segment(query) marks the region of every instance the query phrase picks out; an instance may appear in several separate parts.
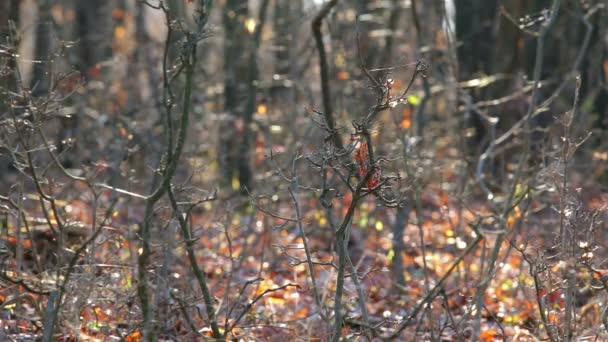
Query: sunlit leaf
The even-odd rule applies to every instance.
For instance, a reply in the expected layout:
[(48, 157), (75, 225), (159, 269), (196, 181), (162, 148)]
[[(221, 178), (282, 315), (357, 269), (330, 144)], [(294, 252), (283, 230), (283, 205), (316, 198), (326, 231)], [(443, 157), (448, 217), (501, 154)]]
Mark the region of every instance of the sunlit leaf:
[(507, 220), (507, 224), (508, 228), (513, 228), (514, 225), (521, 216), (521, 209), (520, 211), (519, 207), (515, 207), (514, 209), (508, 217)]
[(349, 73), (347, 71), (341, 70), (343, 71), (339, 71), (336, 76), (338, 80), (348, 80), (350, 77)]
[(412, 105), (415, 106), (419, 105), (421, 103), (421, 99), (418, 96), (414, 95), (409, 95), (407, 98), (407, 102)]
[(604, 161), (608, 161), (608, 152), (604, 151), (594, 151), (592, 155), (593, 160)]
[(518, 183), (516, 186), (514, 196), (515, 199), (522, 198), (520, 197), (524, 195), (525, 187), (520, 183)]
[(238, 178), (236, 176), (232, 178), (231, 185), (232, 189), (236, 191), (237, 190), (240, 188), (240, 182)]
[(114, 32), (114, 38), (119, 41), (124, 39), (126, 37), (127, 33), (126, 27), (122, 25), (119, 25), (115, 27)]
[(492, 342), (496, 340), (499, 336), (501, 336), (497, 329), (489, 329), (488, 330), (482, 331), (479, 336), (479, 340), (481, 341)]
[(379, 221), (378, 220), (375, 224), (375, 229), (378, 231), (382, 231), (384, 227), (383, 222)]
[(334, 62), (336, 66), (336, 67), (341, 68), (346, 66), (346, 58), (343, 51), (340, 51), (336, 53)]
[(386, 257), (389, 262), (391, 262), (395, 256), (395, 253), (393, 249), (390, 249), (387, 253)]
[(264, 103), (259, 103), (257, 109), (257, 113), (261, 115), (266, 115), (268, 113), (268, 109), (266, 104)]
[(323, 216), (319, 218), (318, 223), (321, 226), (325, 226), (327, 223), (327, 218), (326, 220), (325, 216)]
[(306, 318), (309, 314), (309, 310), (307, 307), (303, 307), (295, 313), (295, 319), (299, 319)]
[(251, 34), (255, 32), (257, 24), (255, 19), (253, 18), (247, 18), (245, 21), (245, 27), (247, 31)]
[(142, 340), (142, 336), (139, 330), (136, 330), (134, 331), (125, 337), (125, 341), (128, 342), (138, 342)]
[(366, 215), (363, 215), (360, 219), (358, 224), (359, 224), (360, 227), (366, 227), (368, 223), (368, 219)]

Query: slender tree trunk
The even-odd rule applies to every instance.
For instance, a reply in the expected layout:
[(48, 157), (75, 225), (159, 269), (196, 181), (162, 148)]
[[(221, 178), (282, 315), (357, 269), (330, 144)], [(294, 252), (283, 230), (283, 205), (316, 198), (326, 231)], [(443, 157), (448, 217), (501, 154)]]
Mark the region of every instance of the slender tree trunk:
[(391, 67), (393, 62), (392, 58), (394, 47), (395, 37), (399, 24), (399, 20), (403, 11), (401, 7), (400, 1), (396, 0), (392, 0), (390, 6), (386, 10), (388, 13), (388, 20), (386, 24), (387, 34), (384, 38), (384, 46), (382, 51), (378, 58), (378, 63), (373, 63), (374, 67), (383, 68)]
[(293, 7), (293, 1), (289, 0), (276, 0), (274, 10), (274, 18), (273, 22), (275, 35), (275, 39), (274, 43), (275, 47), (275, 74), (285, 78), (289, 73), (290, 69), (289, 63), (290, 64), (289, 54), (290, 42), (292, 41), (290, 20), (291, 16), (291, 7)]
[[(112, 54), (111, 46), (113, 29), (112, 12), (115, 7), (115, 0), (87, 0), (87, 1), (74, 1), (75, 20), (74, 29), (74, 40), (78, 43), (75, 49), (76, 53), (75, 63), (77, 69), (86, 81), (101, 77), (99, 63), (109, 58)], [(69, 118), (62, 118), (61, 129), (58, 136), (58, 141), (63, 142), (72, 139), (76, 139), (85, 140), (86, 137), (80, 137), (78, 133), (79, 125), (79, 117), (76, 115)], [(73, 160), (79, 154), (76, 149), (68, 153), (71, 157), (64, 160), (66, 167), (72, 167), (72, 165), (78, 164), (80, 160)], [(63, 151), (64, 145), (59, 143), (59, 153)], [(73, 145), (73, 150), (79, 145)]]
[(408, 205), (403, 207), (398, 208), (396, 217), (392, 227), (393, 237), (392, 245), (394, 254), (391, 266), (391, 270), (393, 274), (394, 281), (401, 286), (406, 286), (404, 274), (403, 254), (405, 251), (405, 245), (403, 239), (405, 230), (408, 224), (409, 215), (411, 211), (411, 206)]
[(225, 33), (224, 46), (224, 70), (225, 74), (224, 93), (224, 109), (229, 117), (220, 124), (218, 155), (221, 172), (224, 176), (225, 184), (234, 184), (234, 179), (238, 176), (240, 187), (250, 187), (251, 172), (249, 165), (242, 162), (243, 156), (239, 156), (242, 151), (241, 144), (247, 143), (244, 139), (249, 135), (246, 131), (250, 129), (245, 123), (244, 118), (246, 106), (246, 97), (248, 86), (246, 82), (248, 72), (248, 51), (246, 41), (251, 35), (246, 28), (246, 23), (249, 13), (247, 1), (228, 0), (225, 7), (223, 20)]
[[(17, 32), (12, 30), (18, 30), (19, 26), (19, 0), (5, 0), (0, 2), (0, 47), (5, 47), (6, 53), (0, 55), (0, 114), (5, 112), (10, 108), (11, 98), (9, 92), (18, 93), (18, 85), (16, 73), (17, 63), (16, 58), (19, 42), (15, 40)], [(5, 152), (0, 147), (0, 175), (4, 175), (9, 170), (9, 166), (11, 162), (9, 158), (5, 156)]]
[(490, 73), (492, 68), (493, 53), (495, 46), (495, 33), (493, 27), (496, 18), (497, 10), (497, 2), (494, 0), (454, 0), (456, 11), (456, 33), (458, 41), (461, 42), (458, 52), (461, 79), (465, 79), (471, 77), (477, 72), (481, 72)]
[(6, 0), (1, 2), (0, 3), (0, 34), (2, 34), (3, 43), (5, 43), (5, 37), (9, 32), (9, 20), (13, 21), (14, 23), (18, 24), (19, 18), (19, 8), (20, 0)]
[(15, 74), (15, 70), (17, 66), (16, 59), (19, 41), (15, 41), (17, 32), (12, 30), (18, 30), (19, 26), (19, 0), (5, 0), (0, 3), (0, 46), (4, 46), (9, 53), (0, 56), (1, 63), (0, 64), (0, 87), (4, 88), (0, 93), (0, 113), (8, 102), (8, 96), (5, 91), (17, 91), (17, 79)]
[(38, 19), (36, 31), (36, 39), (34, 57), (36, 61), (34, 64), (31, 83), (32, 92), (34, 96), (43, 96), (48, 93), (50, 84), (50, 76), (51, 62), (49, 58), (52, 49), (53, 25), (50, 15), (50, 8), (51, 4), (50, 0), (41, 0), (39, 2)]
[(111, 13), (115, 6), (114, 0), (90, 0), (86, 1), (77, 1), (76, 4), (77, 35), (79, 40), (79, 52), (78, 69), (84, 74), (92, 77), (90, 68), (94, 67), (98, 63), (108, 58), (112, 54), (111, 45), (112, 29), (113, 29)]

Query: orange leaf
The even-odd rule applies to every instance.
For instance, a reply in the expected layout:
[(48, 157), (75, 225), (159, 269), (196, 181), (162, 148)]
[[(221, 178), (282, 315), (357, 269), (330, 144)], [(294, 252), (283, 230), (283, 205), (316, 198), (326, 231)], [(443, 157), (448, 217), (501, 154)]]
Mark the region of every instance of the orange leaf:
[(337, 79), (340, 80), (345, 80), (349, 79), (350, 74), (346, 71), (339, 71), (337, 74)]
[(119, 133), (122, 137), (126, 137), (129, 133), (127, 129), (123, 127), (120, 127), (119, 129)]
[(122, 19), (123, 19), (126, 17), (126, 13), (124, 10), (124, 9), (119, 8), (115, 8), (112, 12), (112, 18), (117, 20)]
[(402, 113), (402, 117), (403, 117), (401, 124), (401, 127), (404, 129), (409, 129), (411, 126), (411, 115), (412, 111), (411, 106), (406, 106)]
[(489, 341), (487, 342), (495, 341), (495, 339), (502, 335), (495, 329), (490, 329), (480, 333), (480, 341)]
[(128, 335), (125, 339), (126, 342), (138, 342), (142, 340), (142, 338), (141, 334), (139, 330), (135, 330), (135, 331)]
[(87, 75), (91, 78), (96, 79), (100, 77), (101, 75), (101, 66), (98, 64), (96, 64), (88, 69), (87, 71)]
[[(22, 247), (27, 249), (32, 248), (33, 244), (32, 240), (26, 239), (21, 239), (21, 245)], [(17, 237), (11, 236), (7, 236), (9, 237), (4, 237), (1, 239), (12, 245), (17, 245)]]
[(513, 228), (514, 225), (521, 216), (521, 209), (520, 211), (519, 207), (515, 207), (512, 213), (508, 216), (507, 221), (507, 225), (509, 228)]
[(257, 109), (258, 114), (262, 115), (266, 115), (268, 111), (268, 108), (265, 103), (259, 103)]
[(124, 39), (126, 37), (127, 33), (126, 27), (121, 25), (119, 25), (115, 27), (114, 32), (114, 38), (119, 41)]

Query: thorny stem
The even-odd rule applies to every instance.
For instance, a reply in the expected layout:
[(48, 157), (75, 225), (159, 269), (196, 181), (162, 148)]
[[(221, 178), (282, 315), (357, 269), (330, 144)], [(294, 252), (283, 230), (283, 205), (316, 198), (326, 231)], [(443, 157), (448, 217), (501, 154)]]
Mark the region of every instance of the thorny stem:
[(265, 290), (254, 298), (251, 302), (247, 304), (243, 310), (235, 320), (232, 324), (228, 331), (231, 331), (240, 321), (245, 315), (259, 300), (263, 298), (266, 294), (282, 290), (290, 287), (294, 287), (299, 288), (299, 285), (290, 283), (275, 288), (267, 289)]
[(335, 333), (332, 340), (336, 342), (340, 340), (343, 321), (342, 312), (342, 296), (344, 288), (344, 284), (346, 260), (346, 232), (351, 223), (355, 210), (362, 196), (362, 190), (367, 183), (374, 171), (374, 167), (370, 167), (365, 176), (361, 179), (354, 192), (352, 200), (346, 214), (336, 232), (336, 243), (338, 250), (338, 256), (339, 260), (338, 265), (338, 272), (336, 284), (336, 290), (334, 302), (335, 328)]
[[(513, 180), (508, 198), (504, 205), (501, 217), (506, 218), (512, 209), (512, 204), (518, 184), (524, 171), (525, 163), (530, 151), (530, 132), (531, 118), (536, 106), (539, 88), (540, 88), (543, 63), (545, 37), (555, 21), (560, 7), (561, 0), (554, 0), (553, 2), (550, 16), (547, 22), (543, 24), (538, 36), (537, 41), (535, 63), (533, 74), (534, 87), (531, 96), (530, 102), (526, 116), (524, 137), (525, 135), (525, 145), (519, 159), (517, 170)], [(485, 293), (490, 284), (494, 274), (499, 253), (506, 236), (506, 231), (501, 230), (496, 239), (488, 261), (488, 269), (486, 273), (482, 278), (478, 286), (475, 301), (476, 314), (473, 324), (473, 331), (472, 340), (478, 340), (481, 332), (481, 312), (482, 312)]]
[(52, 338), (52, 331), (58, 320), (58, 316), (62, 300), (66, 292), (66, 288), (80, 255), (92, 244), (102, 231), (108, 220), (112, 217), (112, 213), (118, 200), (114, 200), (107, 209), (103, 220), (96, 229), (94, 229), (93, 233), (75, 252), (68, 264), (66, 273), (60, 286), (57, 299), (52, 314), (50, 326), (51, 333), (47, 335)]
[[(150, 306), (150, 302), (146, 270), (149, 263), (150, 252), (151, 228), (154, 212), (154, 206), (171, 187), (171, 181), (176, 170), (185, 144), (186, 135), (189, 124), (194, 69), (197, 61), (196, 48), (204, 27), (201, 23), (205, 23), (209, 8), (208, 1), (202, 4), (204, 8), (200, 11), (199, 26), (199, 32), (187, 34), (186, 51), (182, 56), (182, 63), (184, 63), (185, 82), (180, 122), (175, 149), (167, 151), (167, 163), (162, 173), (161, 183), (146, 199), (144, 220), (141, 226), (142, 251), (138, 259), (138, 280), (137, 291), (141, 302), (143, 321), (143, 336), (150, 341), (155, 341), (155, 334), (152, 328), (153, 313), (154, 309)], [(214, 325), (212, 320), (213, 333), (216, 338), (222, 337), (216, 324)], [(210, 320), (215, 316), (209, 315)]]
[[(335, 333), (333, 337), (334, 342), (339, 341), (343, 322), (341, 300), (344, 287), (345, 267), (348, 260), (353, 270), (354, 276), (357, 277), (357, 273), (355, 269), (347, 255), (346, 250), (348, 231), (355, 210), (360, 200), (368, 194), (373, 192), (373, 188), (362, 194), (363, 188), (367, 185), (370, 178), (378, 171), (369, 129), (380, 112), (390, 108), (390, 101), (401, 101), (409, 91), (414, 82), (415, 78), (426, 69), (426, 65), (422, 62), (416, 63), (416, 68), (411, 78), (409, 83), (401, 95), (395, 99), (390, 99), (387, 87), (383, 86), (369, 71), (364, 64), (360, 50), (359, 37), (357, 34), (357, 39), (359, 54), (359, 67), (372, 84), (377, 96), (376, 103), (360, 123), (353, 123), (358, 135), (362, 136), (365, 141), (366, 145), (369, 168), (365, 174), (354, 189), (348, 184), (353, 194), (351, 203), (340, 225), (336, 231), (336, 243), (338, 250), (338, 271), (334, 304), (335, 324)], [(358, 287), (358, 291), (362, 307), (365, 305), (362, 294)], [(328, 190), (324, 186), (324, 194)], [(323, 206), (329, 211), (326, 205)]]
[(191, 267), (201, 289), (206, 310), (213, 334), (216, 338), (220, 338), (222, 336), (220, 332), (215, 312), (215, 309), (212, 296), (208, 284), (207, 278), (203, 270), (200, 269), (193, 246), (196, 240), (194, 239), (190, 228), (178, 206), (172, 189), (168, 189), (168, 194), (173, 211), (175, 216), (178, 220), (181, 230), (185, 240), (185, 245)]
[[(421, 254), (423, 263), (424, 284), (426, 293), (430, 293), (430, 288), (429, 269), (426, 258), (427, 253), (425, 244), (422, 213), (422, 209), (421, 192), (418, 186), (415, 190), (414, 198), (416, 210), (416, 223), (418, 230), (419, 234)], [(428, 317), (431, 334), (432, 339), (434, 339), (434, 323), (432, 317), (432, 313), (429, 305), (426, 309)]]
[[(51, 156), (53, 160), (68, 177), (78, 181), (83, 181), (89, 186), (95, 197), (93, 209), (93, 233), (80, 247), (69, 261), (66, 274), (63, 277), (63, 281), (58, 290), (49, 292), (52, 298), (51, 304), (49, 304), (45, 321), (45, 327), (47, 330), (42, 339), (50, 341), (59, 312), (61, 308), (61, 304), (67, 285), (76, 263), (80, 255), (95, 239), (101, 231), (105, 222), (110, 216), (108, 213), (112, 210), (114, 204), (111, 205), (100, 227), (95, 227), (96, 204), (97, 196), (91, 185), (85, 179), (71, 175), (59, 162), (56, 155), (52, 151), (47, 139), (40, 127), (40, 118), (37, 114), (38, 109), (33, 107), (30, 102), (28, 108), (32, 115), (32, 125), (36, 127), (36, 131), (41, 137), (48, 152)], [(21, 129), (17, 128), (17, 136), (20, 143), (25, 149), (27, 164), (39, 196), (39, 200), (41, 208), (50, 229), (58, 238), (60, 248), (63, 248), (63, 241), (66, 230), (61, 218), (55, 197), (51, 194), (47, 194), (42, 187), (42, 181), (36, 170), (36, 166), (33, 160), (32, 152)], [(20, 206), (15, 204), (15, 206), (21, 214), (19, 217), (23, 219), (27, 231), (31, 234), (31, 231), (28, 226), (27, 219)], [(53, 216), (57, 226), (56, 230), (53, 225), (50, 214), (46, 207), (46, 202), (50, 203)], [(18, 240), (18, 270), (21, 257), (21, 244)], [(11, 110), (12, 118), (18, 128), (17, 120), (15, 113)], [(61, 277), (61, 269), (57, 268), (57, 280)], [(37, 251), (34, 250), (35, 257), (38, 259)], [(21, 283), (21, 279), (13, 282), (16, 283)], [(63, 262), (61, 254), (59, 262)], [(37, 260), (39, 269), (40, 265)], [(9, 200), (13, 204), (15, 203)]]
[(298, 229), (302, 238), (304, 250), (306, 255), (306, 259), (309, 269), (312, 284), (312, 288), (315, 301), (320, 311), (321, 317), (325, 318), (325, 313), (324, 308), (321, 301), (318, 290), (312, 257), (305, 232), (302, 223), (300, 206), (291, 188), (289, 188), (289, 192), (296, 211), (296, 217)]
[(574, 312), (574, 289), (576, 285), (575, 275), (576, 271), (573, 264), (574, 254), (573, 247), (574, 239), (572, 227), (567, 227), (566, 222), (567, 219), (568, 185), (569, 172), (568, 163), (573, 152), (571, 140), (571, 127), (576, 114), (579, 98), (581, 83), (580, 75), (576, 80), (576, 88), (573, 106), (571, 111), (566, 113), (562, 123), (564, 127), (563, 141), (561, 161), (563, 168), (562, 181), (560, 195), (560, 229), (562, 254), (564, 255), (563, 261), (565, 262), (566, 268), (564, 271), (567, 285), (564, 292), (565, 298), (565, 329), (564, 333), (567, 340), (572, 340), (573, 328), (572, 324)]
[(371, 341), (370, 329), (371, 325), (370, 326), (369, 316), (366, 305), (365, 297), (359, 276), (357, 267), (352, 261), (350, 255), (346, 252), (347, 263), (351, 270), (351, 278), (355, 285), (359, 301), (359, 305), (361, 310), (362, 318), (366, 328), (365, 332), (364, 332), (368, 340)]
[[(335, 324), (335, 329), (332, 341), (337, 342), (340, 340), (343, 322), (342, 307), (342, 296), (344, 285), (344, 278), (346, 259), (346, 242), (343, 230), (342, 234), (337, 234), (336, 241), (338, 252), (339, 263), (338, 264), (338, 272), (336, 284), (336, 289), (334, 306)], [(350, 222), (352, 214), (346, 217), (343, 222)], [(354, 198), (351, 207), (357, 202)]]
[[(178, 162), (184, 145), (189, 119), (190, 100), (191, 96), (193, 79), (193, 70), (195, 62), (195, 54), (193, 51), (192, 60), (185, 68), (186, 82), (184, 93), (184, 100), (179, 134), (177, 144), (175, 151), (169, 151), (171, 161), (163, 173), (163, 178), (158, 188), (146, 199), (145, 216), (141, 230), (142, 248), (142, 252), (139, 258), (139, 275), (138, 292), (142, 305), (142, 313), (144, 317), (144, 332), (149, 332), (152, 316), (152, 309), (149, 304), (148, 286), (146, 276), (146, 270), (150, 253), (150, 232), (154, 211), (154, 206), (161, 198), (170, 187), (170, 182), (177, 168)], [(148, 337), (152, 340), (153, 336)]]
[(549, 341), (554, 342), (558, 341), (553, 333), (553, 329), (549, 329), (549, 321), (547, 317), (546, 309), (544, 305), (542, 290), (541, 280), (539, 279), (539, 275), (542, 271), (542, 265), (537, 261), (530, 260), (530, 259), (522, 250), (521, 253), (524, 259), (528, 264), (529, 268), (529, 272), (533, 278), (534, 283), (535, 295), (538, 307), (541, 320), (546, 329)]
[(393, 333), (382, 339), (385, 341), (393, 341), (398, 338), (401, 332), (410, 324), (412, 320), (416, 318), (420, 311), (426, 308), (429, 303), (438, 295), (440, 294), (446, 280), (467, 255), (477, 248), (477, 246), (483, 239), (482, 235), (479, 232), (475, 226), (473, 228), (476, 234), (476, 238), (470, 246), (454, 261), (450, 267), (437, 283), (427, 294), (412, 311), (408, 318), (402, 321)]

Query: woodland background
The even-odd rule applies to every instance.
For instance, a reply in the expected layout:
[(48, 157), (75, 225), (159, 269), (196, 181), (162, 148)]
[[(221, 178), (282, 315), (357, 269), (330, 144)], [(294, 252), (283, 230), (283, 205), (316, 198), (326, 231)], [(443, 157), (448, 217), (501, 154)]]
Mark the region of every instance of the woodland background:
[(317, 0), (147, 0), (1, 0), (0, 13), (0, 339), (58, 341), (191, 341), (204, 340), (285, 341), (393, 340), (410, 341), (608, 341), (607, 207), (608, 203), (608, 7), (603, 0)]

